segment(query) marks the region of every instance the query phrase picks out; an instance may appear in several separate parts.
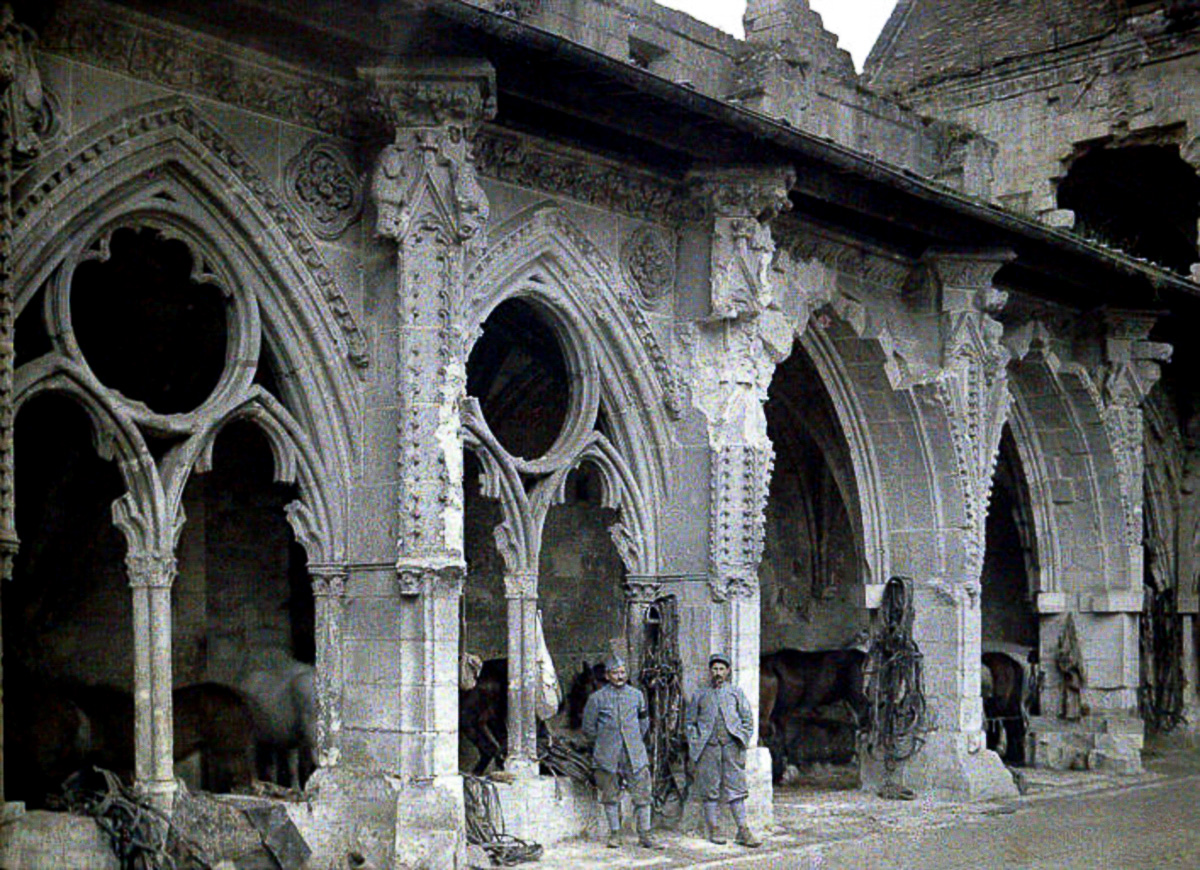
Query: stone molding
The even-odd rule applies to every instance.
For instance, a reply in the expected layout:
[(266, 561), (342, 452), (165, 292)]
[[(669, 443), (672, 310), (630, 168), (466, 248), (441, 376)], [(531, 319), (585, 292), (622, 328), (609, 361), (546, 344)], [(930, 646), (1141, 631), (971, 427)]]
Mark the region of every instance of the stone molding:
[(12, 200), (15, 161), (36, 155), (40, 148), (39, 124), (43, 108), (47, 102), (34, 56), (36, 36), (31, 29), (16, 22), (11, 8), (5, 3), (0, 9), (0, 582), (11, 578), (13, 561), (20, 545), (15, 526), (13, 489), (14, 461), (13, 451), (14, 401), (13, 385), (14, 349), (14, 299), (12, 294), (10, 263), (13, 247), (14, 226)]
[(308, 216), (309, 229), (320, 239), (333, 240), (339, 237), (358, 219), (362, 209), (363, 186), (352, 157), (339, 144), (327, 139), (313, 138), (289, 161), (285, 169), (285, 189), (296, 208)]
[[(582, 334), (590, 331), (588, 324), (578, 322), (600, 316), (619, 326), (623, 316), (658, 383), (667, 413), (678, 420), (686, 406), (686, 389), (674, 372), (665, 350), (648, 321), (641, 302), (625, 288), (620, 274), (578, 225), (552, 203), (542, 203), (504, 226), (489, 242), (488, 249), (470, 266), (465, 282), (467, 299), (466, 330), (473, 335), (481, 328), (487, 314), (499, 301), (497, 294), (512, 289), (495, 284), (495, 279), (502, 278), (546, 253), (561, 261), (565, 281), (586, 292), (583, 299), (561, 298), (570, 286), (559, 288), (549, 285), (544, 289), (579, 315), (567, 326)], [(619, 313), (606, 303), (614, 296), (619, 306)], [(620, 329), (615, 337), (623, 339), (628, 329)], [(637, 348), (629, 341), (627, 350), (636, 355)]]
[(686, 186), (668, 182), (645, 170), (486, 126), (476, 140), (476, 160), (479, 174), (495, 181), (553, 194), (663, 225), (672, 226), (703, 219), (704, 207), (691, 196)]
[(67, 182), (78, 183), (80, 178), (103, 167), (109, 157), (124, 151), (141, 138), (150, 141), (164, 134), (179, 135), (182, 140), (194, 140), (212, 169), (249, 194), (247, 201), (278, 229), (305, 268), (343, 336), (346, 356), (358, 370), (370, 366), (367, 340), (329, 266), (292, 211), (259, 172), (245, 157), (190, 105), (177, 98), (172, 98), (131, 108), (74, 137), (68, 145), (70, 156), (60, 163), (37, 167), (19, 184), (20, 197), (14, 201), (14, 215), (18, 229), (24, 231), (32, 215), (39, 217), (57, 200), (59, 188)]
[(42, 34), (41, 47), (46, 51), (137, 78), (170, 89), (184, 91), (257, 113), (262, 113), (321, 132), (351, 138), (366, 138), (378, 131), (378, 119), (371, 116), (362, 83), (349, 80), (307, 75), (258, 52), (178, 28), (117, 6), (83, 0), (59, 6)]
[(1161, 365), (1171, 360), (1171, 345), (1150, 341), (1148, 337), (1158, 318), (1158, 313), (1108, 310), (1103, 313), (1104, 363), (1093, 375), (1099, 387), (1102, 416), (1116, 464), (1124, 518), (1125, 542), (1128, 552), (1140, 554), (1143, 537), (1143, 510), (1144, 432), (1142, 405), (1161, 373)]
[(714, 600), (719, 601), (756, 594), (758, 587), (758, 568), (762, 555), (765, 537), (765, 512), (774, 458), (773, 448), (768, 444), (759, 446), (731, 445), (712, 451), (710, 539), (711, 591)]

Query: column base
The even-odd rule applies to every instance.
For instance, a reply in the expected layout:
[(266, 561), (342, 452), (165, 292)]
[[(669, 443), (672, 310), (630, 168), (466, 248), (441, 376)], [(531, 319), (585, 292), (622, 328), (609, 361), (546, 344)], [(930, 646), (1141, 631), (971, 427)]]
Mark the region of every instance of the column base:
[(985, 748), (982, 732), (951, 732), (935, 731), (926, 735), (924, 745), (916, 755), (889, 772), (883, 763), (865, 752), (859, 753), (863, 759), (861, 775), (864, 790), (877, 791), (886, 784), (903, 787), (919, 794), (959, 801), (975, 801), (1016, 798), (1018, 790), (1012, 775), (995, 752)]
[(1141, 753), (1144, 743), (1144, 726), (1140, 719), (1126, 714), (1100, 714), (1085, 717), (1075, 722), (1053, 717), (1035, 717), (1031, 719), (1027, 739), (1028, 757), (1032, 766), (1060, 770), (1100, 770), (1124, 774), (1137, 774), (1142, 772)]
[(429, 870), (455, 870), (466, 865), (462, 777), (444, 776), (424, 781), (407, 781), (377, 772), (356, 771), (345, 768), (328, 768), (317, 771), (307, 784), (308, 801), (287, 804), (288, 815), (312, 851), (310, 866), (359, 866), (360, 861), (349, 856), (358, 855), (366, 865), (383, 870), (404, 867), (420, 867)]

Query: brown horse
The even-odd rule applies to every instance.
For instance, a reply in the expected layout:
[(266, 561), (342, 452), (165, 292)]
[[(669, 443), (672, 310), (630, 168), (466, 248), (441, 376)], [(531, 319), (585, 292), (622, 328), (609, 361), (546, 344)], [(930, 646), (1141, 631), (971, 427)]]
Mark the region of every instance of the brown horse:
[[(206, 682), (176, 689), (172, 695), (174, 760), (179, 762), (199, 752), (201, 763), (200, 787), (211, 792), (226, 792), (249, 786), (253, 779), (254, 725), (246, 699), (239, 691), (223, 684)], [(134, 768), (134, 706), (132, 696), (124, 690), (103, 686), (73, 686), (65, 693), (86, 714), (91, 735), (85, 761), (112, 771), (127, 782), (132, 780)]]
[(473, 688), (459, 691), (459, 732), (470, 741), (478, 752), (479, 758), (472, 772), (476, 775), (482, 775), (494, 760), (498, 767), (503, 761), (507, 747), (508, 671), (506, 658), (495, 658), (484, 661)]
[[(988, 748), (998, 752), (1006, 762), (1016, 765), (1024, 764), (1026, 727), (1022, 702), (1025, 684), (1025, 669), (1023, 664), (1007, 652), (989, 651), (982, 654), (981, 663), (986, 672), (983, 676), (984, 689), (983, 693), (984, 727)], [(991, 684), (988, 692), (987, 682)]]
[[(771, 750), (773, 775), (778, 780), (789, 762), (789, 751), (798, 733), (806, 731), (819, 737), (826, 732), (822, 729), (805, 729), (799, 719), (813, 719), (819, 710), (843, 702), (849, 706), (858, 728), (864, 723), (867, 710), (867, 700), (864, 693), (863, 670), (867, 654), (857, 649), (810, 651), (784, 649), (760, 658), (760, 741)], [(790, 760), (800, 762), (818, 759), (797, 757)]]

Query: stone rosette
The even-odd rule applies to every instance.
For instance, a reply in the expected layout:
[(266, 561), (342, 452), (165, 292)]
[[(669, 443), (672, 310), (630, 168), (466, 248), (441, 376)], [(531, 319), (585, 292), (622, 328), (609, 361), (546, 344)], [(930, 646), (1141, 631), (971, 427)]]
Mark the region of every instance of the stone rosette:
[(626, 278), (639, 295), (642, 301), (648, 305), (655, 306), (671, 294), (675, 279), (675, 246), (672, 236), (659, 228), (643, 225), (628, 233), (621, 250), (621, 264)]
[(360, 216), (363, 199), (363, 183), (350, 155), (336, 143), (315, 137), (308, 142), (286, 167), (285, 182), (288, 196), (307, 218), (311, 230), (319, 239), (330, 240), (338, 238)]

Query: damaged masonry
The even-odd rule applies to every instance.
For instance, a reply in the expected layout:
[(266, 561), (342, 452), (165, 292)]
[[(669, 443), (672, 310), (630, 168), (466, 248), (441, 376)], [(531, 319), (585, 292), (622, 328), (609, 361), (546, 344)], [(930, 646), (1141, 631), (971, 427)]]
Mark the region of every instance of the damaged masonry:
[(244, 867), (459, 868), (478, 863), (479, 800), (528, 851), (603, 832), (577, 716), (614, 652), (649, 699), (655, 825), (694, 832), (703, 824), (682, 757), (682, 713), (719, 652), (753, 708), (757, 733), (746, 752), (749, 825), (770, 831), (775, 783), (827, 761), (862, 789), (965, 801), (1016, 795), (1013, 766), (1139, 773), (1146, 734), (1196, 729), (1200, 418), (1195, 341), (1200, 273), (1200, 19), (1189, 2), (901, 0), (860, 75), (805, 0), (748, 0), (743, 41), (645, 0), (9, 1), (0, 15), (0, 603), (3, 618), (0, 866), (120, 866), (96, 825), (63, 809), (137, 813), (155, 850)]

